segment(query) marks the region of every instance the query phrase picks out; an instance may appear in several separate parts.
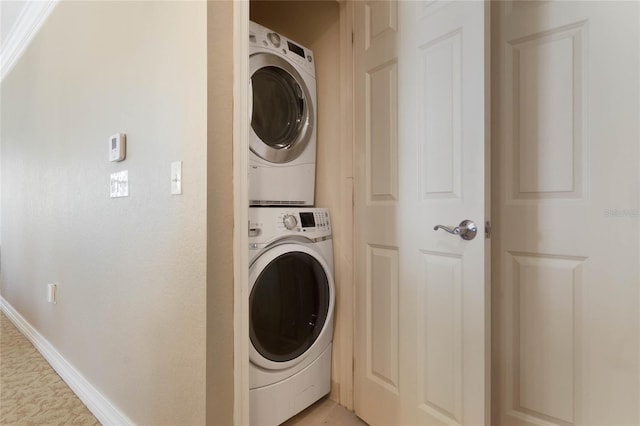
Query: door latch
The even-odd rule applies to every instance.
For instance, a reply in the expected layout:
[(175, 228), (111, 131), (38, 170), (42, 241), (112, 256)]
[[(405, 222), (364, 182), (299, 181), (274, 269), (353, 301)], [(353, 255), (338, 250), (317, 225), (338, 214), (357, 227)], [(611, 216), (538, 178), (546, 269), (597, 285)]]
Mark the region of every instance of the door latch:
[(448, 227), (441, 225), (435, 225), (434, 230), (442, 229), (451, 234), (460, 236), (463, 240), (470, 240), (474, 239), (477, 233), (477, 227), (473, 221), (467, 220), (463, 220), (458, 226), (454, 228)]

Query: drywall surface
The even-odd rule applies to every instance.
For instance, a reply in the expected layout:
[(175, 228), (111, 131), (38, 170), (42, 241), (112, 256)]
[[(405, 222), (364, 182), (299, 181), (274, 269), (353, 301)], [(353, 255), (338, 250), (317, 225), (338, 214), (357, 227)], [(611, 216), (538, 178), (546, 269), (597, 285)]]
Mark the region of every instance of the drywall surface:
[[(207, 19), (205, 2), (60, 2), (2, 86), (2, 224), (1, 290), (2, 296), (111, 402), (135, 423), (143, 425), (205, 424), (206, 313), (207, 105)], [(127, 159), (119, 163), (108, 162), (108, 137), (117, 132), (127, 133)], [(109, 197), (109, 174), (124, 170), (129, 173), (129, 197)], [(183, 195), (170, 195), (170, 162), (183, 161)], [(46, 302), (46, 284), (58, 283), (58, 304)]]

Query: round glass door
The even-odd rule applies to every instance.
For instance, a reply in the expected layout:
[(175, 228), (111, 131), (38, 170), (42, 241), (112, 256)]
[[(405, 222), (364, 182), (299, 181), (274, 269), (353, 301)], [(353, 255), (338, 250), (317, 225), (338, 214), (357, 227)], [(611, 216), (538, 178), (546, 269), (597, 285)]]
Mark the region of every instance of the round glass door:
[(255, 154), (268, 161), (278, 163), (284, 163), (294, 160), (303, 152), (310, 139), (314, 122), (313, 107), (311, 103), (310, 94), (301, 75), (291, 64), (276, 55), (264, 53), (258, 53), (250, 56), (250, 68), (252, 97), (251, 108), (251, 125), (250, 148)]
[(313, 256), (303, 252), (288, 252), (275, 258), (262, 270), (253, 287), (250, 296), (250, 339), (256, 350), (266, 359), (277, 362), (285, 362), (297, 358), (310, 348), (321, 333), (329, 312), (330, 288), (324, 268)]
[(302, 129), (305, 110), (305, 99), (301, 88), (292, 76), (282, 69), (274, 66), (268, 66), (258, 70), (251, 76), (253, 92), (253, 104), (251, 126), (262, 142), (276, 149), (287, 149), (295, 142)]

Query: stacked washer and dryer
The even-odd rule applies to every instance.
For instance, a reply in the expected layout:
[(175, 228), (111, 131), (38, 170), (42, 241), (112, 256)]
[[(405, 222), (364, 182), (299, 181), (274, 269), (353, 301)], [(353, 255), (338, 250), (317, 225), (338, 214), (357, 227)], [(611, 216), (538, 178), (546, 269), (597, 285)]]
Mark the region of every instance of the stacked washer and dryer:
[(335, 296), (331, 223), (327, 209), (314, 208), (316, 141), (316, 86), (314, 57), (312, 51), (258, 24), (250, 22), (251, 125), (250, 134), (249, 189), (250, 201), (249, 213), (250, 413), (252, 426), (277, 426), (329, 393), (330, 388), (331, 356)]

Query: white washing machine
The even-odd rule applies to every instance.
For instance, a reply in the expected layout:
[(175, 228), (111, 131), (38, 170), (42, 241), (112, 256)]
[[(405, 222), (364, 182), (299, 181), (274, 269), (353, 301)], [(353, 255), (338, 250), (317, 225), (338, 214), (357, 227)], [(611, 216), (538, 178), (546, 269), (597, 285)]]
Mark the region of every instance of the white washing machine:
[(249, 197), (251, 206), (269, 206), (286, 205), (313, 206), (314, 202), (316, 152), (316, 85), (314, 57), (312, 51), (256, 23), (250, 22), (250, 109), (251, 119), (250, 134)]
[(250, 351), (250, 423), (255, 426), (274, 426), (282, 423), (330, 392), (331, 358), (335, 293), (333, 274), (333, 254), (330, 217), (327, 209), (311, 208), (280, 208), (254, 207), (249, 209), (250, 226), (249, 249), (250, 267), (249, 271)]

